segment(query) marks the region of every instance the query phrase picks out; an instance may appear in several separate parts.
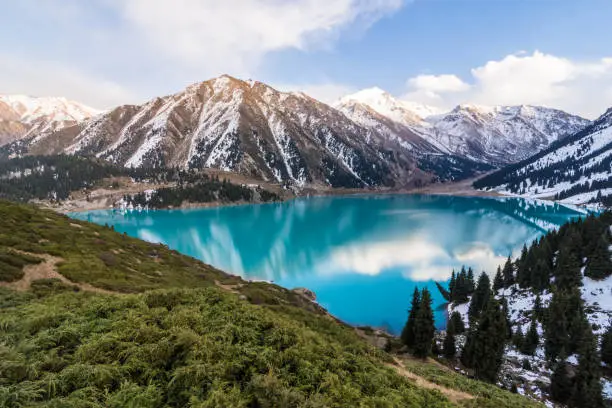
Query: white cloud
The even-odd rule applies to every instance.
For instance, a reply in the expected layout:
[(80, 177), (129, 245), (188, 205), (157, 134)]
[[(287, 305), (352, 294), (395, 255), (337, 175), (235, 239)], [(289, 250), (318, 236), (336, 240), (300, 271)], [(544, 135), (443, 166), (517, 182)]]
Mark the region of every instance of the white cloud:
[(222, 0), (114, 0), (114, 4), (127, 22), (143, 35), (153, 49), (168, 57), (175, 58), (182, 64), (205, 71), (211, 76), (227, 72), (237, 75), (249, 75), (266, 53), (290, 48), (304, 50), (314, 47), (325, 47), (338, 36), (339, 32), (355, 22), (363, 29), (383, 16), (400, 8), (405, 0)]
[(0, 94), (26, 94), (34, 96), (61, 96), (101, 109), (109, 108), (121, 104), (138, 101), (137, 97), (123, 86), (111, 81), (89, 75), (74, 68), (64, 66), (54, 62), (25, 60), (17, 57), (0, 54)]
[(468, 102), (487, 105), (511, 105), (526, 104), (539, 105), (562, 109), (591, 118), (597, 117), (612, 105), (612, 58), (605, 58), (594, 61), (577, 61), (536, 51), (531, 55), (524, 53), (509, 55), (497, 61), (490, 61), (471, 70), (471, 85), (453, 74), (435, 75), (421, 75), (408, 80), (409, 91), (403, 98), (425, 103), (443, 103), (447, 109), (459, 103)]

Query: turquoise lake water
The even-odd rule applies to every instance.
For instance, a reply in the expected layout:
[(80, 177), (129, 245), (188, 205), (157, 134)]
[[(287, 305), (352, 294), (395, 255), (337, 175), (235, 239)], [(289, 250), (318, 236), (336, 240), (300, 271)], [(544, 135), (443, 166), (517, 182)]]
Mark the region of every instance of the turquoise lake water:
[(287, 288), (306, 287), (316, 292), (318, 302), (339, 318), (351, 324), (381, 327), (399, 334), (407, 316), (407, 311), (414, 287), (428, 287), (432, 293), (437, 326), (443, 328), (445, 319), (444, 302), (433, 281), (447, 282), (453, 268), (457, 269), (464, 265), (473, 267), (477, 274), (484, 270), (493, 273), (510, 253), (517, 253), (524, 243), (530, 242), (548, 230), (559, 226), (580, 213), (564, 206), (512, 198), (495, 199), (491, 198), (405, 195), (322, 197), (295, 200), (283, 203), (200, 209), (137, 212), (97, 211), (70, 214), (75, 218), (114, 226), (116, 230), (152, 242), (162, 242), (172, 248), (229, 272), (248, 279), (269, 280)]

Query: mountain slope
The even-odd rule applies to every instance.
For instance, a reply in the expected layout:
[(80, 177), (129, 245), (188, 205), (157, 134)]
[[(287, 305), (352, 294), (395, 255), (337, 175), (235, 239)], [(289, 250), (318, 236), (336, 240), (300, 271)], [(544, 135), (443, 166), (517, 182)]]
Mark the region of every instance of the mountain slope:
[(548, 148), (528, 159), (494, 173), (477, 181), (474, 186), (480, 189), (491, 189), (503, 193), (542, 198), (555, 198), (568, 203), (577, 204), (605, 201), (606, 196), (612, 195), (612, 180), (611, 176), (612, 156), (612, 108), (585, 129), (562, 141), (555, 143)]
[[(401, 374), (390, 355), (373, 348), (351, 327), (342, 324), (304, 296), (271, 284), (246, 282), (165, 247), (130, 238), (104, 227), (76, 221), (49, 211), (0, 201), (0, 287), (0, 356), (0, 405), (7, 407), (35, 406), (146, 407), (273, 407), (381, 406), (396, 407), (539, 407), (537, 403), (486, 384), (462, 378), (457, 386), (456, 374), (442, 369), (432, 381), (449, 383), (435, 389), (420, 377)], [(454, 386), (473, 393), (473, 399), (451, 399)], [(413, 363), (422, 368), (433, 364), (425, 361)]]
[(20, 139), (30, 134), (46, 133), (74, 125), (100, 113), (99, 111), (79, 103), (62, 98), (52, 97), (33, 97), (21, 95), (0, 95), (0, 145)]
[(488, 107), (472, 105), (459, 105), (449, 113), (440, 113), (434, 108), (412, 104), (393, 98), (390, 94), (378, 89), (370, 89), (342, 98), (335, 106), (357, 122), (372, 128), (383, 126), (373, 112), (385, 117), (397, 124), (390, 132), (399, 135), (406, 133), (416, 134), (447, 154), (452, 154), (468, 159), (496, 165), (512, 163), (524, 159), (533, 153), (547, 147), (551, 143), (579, 131), (590, 123), (588, 120), (558, 110), (532, 106), (508, 106)]
[[(213, 168), (240, 173), (257, 178), (292, 184), (301, 187), (307, 185), (340, 187), (397, 186), (414, 185), (432, 180), (471, 176), (481, 168), (445, 155), (413, 132), (394, 139), (382, 131), (365, 127), (351, 120), (341, 112), (302, 93), (282, 93), (260, 82), (243, 81), (227, 76), (217, 78), (190, 86), (183, 92), (153, 100), (141, 106), (125, 105), (78, 125), (25, 139), (16, 147), (31, 154), (51, 154), (64, 153), (95, 156), (126, 167), (152, 167), (175, 166), (185, 168)], [(437, 171), (433, 174), (425, 173), (417, 168), (423, 160)], [(430, 161), (429, 154), (436, 156)]]

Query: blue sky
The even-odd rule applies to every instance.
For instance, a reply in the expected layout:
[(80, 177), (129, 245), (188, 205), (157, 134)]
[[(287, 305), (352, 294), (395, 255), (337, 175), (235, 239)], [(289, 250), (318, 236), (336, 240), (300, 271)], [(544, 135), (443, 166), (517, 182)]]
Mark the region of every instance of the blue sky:
[(102, 108), (178, 91), (190, 83), (227, 73), (243, 78), (257, 79), (286, 90), (303, 90), (327, 102), (365, 87), (378, 86), (399, 97), (448, 108), (458, 103), (503, 104), (540, 104), (594, 117), (612, 105), (612, 48), (610, 33), (611, 0), (223, 0), (33, 0), (5, 1), (0, 19), (0, 92), (66, 96)]

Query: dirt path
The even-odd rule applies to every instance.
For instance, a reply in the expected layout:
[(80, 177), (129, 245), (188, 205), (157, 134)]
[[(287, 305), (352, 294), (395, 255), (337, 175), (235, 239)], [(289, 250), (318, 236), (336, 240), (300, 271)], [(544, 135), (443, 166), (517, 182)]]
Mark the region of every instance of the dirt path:
[(84, 291), (106, 294), (114, 294), (114, 292), (95, 287), (89, 284), (83, 283), (75, 283), (69, 280), (57, 271), (57, 264), (63, 261), (63, 259), (45, 254), (36, 254), (19, 251), (21, 253), (38, 258), (44, 259), (40, 264), (28, 265), (23, 268), (24, 275), (22, 279), (14, 282), (0, 282), (0, 286), (19, 291), (26, 291), (30, 288), (33, 281), (41, 279), (58, 279), (68, 285), (75, 286)]
[(476, 398), (472, 395), (461, 391), (451, 389), (434, 383), (408, 370), (400, 359), (394, 357), (395, 364), (388, 364), (388, 366), (396, 370), (401, 375), (415, 382), (417, 386), (424, 388), (436, 390), (440, 391), (445, 396), (453, 403), (459, 403), (466, 400), (470, 400)]

